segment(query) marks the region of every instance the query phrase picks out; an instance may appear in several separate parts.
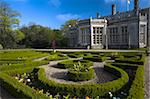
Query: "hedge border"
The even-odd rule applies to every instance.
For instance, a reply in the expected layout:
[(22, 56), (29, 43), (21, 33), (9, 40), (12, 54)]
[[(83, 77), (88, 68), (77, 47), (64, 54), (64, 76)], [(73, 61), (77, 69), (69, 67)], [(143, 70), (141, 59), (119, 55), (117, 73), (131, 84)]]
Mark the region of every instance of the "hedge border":
[(85, 84), (81, 85), (77, 84), (61, 84), (56, 82), (52, 80), (47, 79), (46, 77), (45, 70), (42, 68), (40, 68), (38, 74), (38, 78), (41, 82), (42, 83), (46, 85), (46, 88), (51, 89), (52, 89), (52, 92), (56, 93), (65, 94), (69, 94), (73, 96), (74, 96), (74, 95), (79, 97), (88, 96), (94, 97), (99, 96), (105, 96), (109, 92), (111, 92), (109, 91), (114, 92), (120, 89), (128, 82), (129, 78), (127, 73), (123, 70), (117, 67), (110, 65), (112, 64), (107, 64), (106, 66), (105, 64), (105, 69), (113, 69), (114, 71), (118, 71), (120, 74), (120, 78), (116, 79), (118, 80), (113, 80), (113, 81), (101, 84)]
[(127, 98), (128, 99), (144, 99), (144, 67), (143, 66), (139, 66), (137, 69), (136, 73), (135, 78), (132, 85), (131, 86), (130, 91), (129, 89), (129, 94)]
[(35, 89), (33, 89), (30, 87), (24, 84), (19, 82), (15, 79), (8, 75), (13, 73), (15, 73), (13, 74), (20, 73), (18, 74), (25, 72), (29, 71), (28, 72), (33, 70), (35, 68), (27, 68), (23, 70), (21, 69), (16, 70), (12, 71), (8, 71), (2, 72), (0, 74), (0, 84), (13, 96), (17, 97), (17, 98), (32, 99), (48, 99), (50, 98), (46, 97), (46, 95), (38, 93)]
[(68, 71), (67, 75), (69, 80), (74, 81), (84, 81), (89, 80), (95, 77), (94, 69), (93, 68), (89, 68), (91, 69), (88, 69), (88, 71), (81, 72), (73, 71), (72, 70)]
[(79, 63), (77, 62), (73, 62), (76, 61), (80, 61), (81, 63), (82, 64), (86, 66), (86, 67), (90, 67), (93, 66), (93, 62), (88, 60), (67, 60), (65, 61), (59, 62), (57, 65), (58, 68), (67, 69), (67, 68), (71, 68), (73, 65)]

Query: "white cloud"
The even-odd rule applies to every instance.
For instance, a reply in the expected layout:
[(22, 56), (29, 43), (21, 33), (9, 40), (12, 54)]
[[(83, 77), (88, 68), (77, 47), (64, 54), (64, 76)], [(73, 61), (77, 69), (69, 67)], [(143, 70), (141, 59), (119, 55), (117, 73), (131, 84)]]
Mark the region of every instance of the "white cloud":
[(60, 14), (56, 16), (57, 19), (61, 21), (67, 21), (67, 20), (80, 18), (80, 16), (76, 14), (72, 14), (68, 13), (69, 14)]
[(50, 0), (49, 3), (56, 7), (59, 7), (61, 5), (61, 1), (59, 0)]

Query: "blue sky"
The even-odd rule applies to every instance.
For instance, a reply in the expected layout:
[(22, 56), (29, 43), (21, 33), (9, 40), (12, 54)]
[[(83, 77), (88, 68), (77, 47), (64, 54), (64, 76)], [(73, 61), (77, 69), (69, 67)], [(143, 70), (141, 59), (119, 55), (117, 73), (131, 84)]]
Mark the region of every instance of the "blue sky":
[[(13, 9), (17, 10), (21, 15), (20, 19), (21, 23), (20, 25), (26, 25), (30, 23), (34, 23), (53, 28), (57, 29), (66, 21), (70, 19), (78, 18), (82, 19), (92, 17), (90, 16), (95, 17), (97, 12), (98, 12), (103, 16), (112, 14), (111, 13), (111, 5), (114, 3), (118, 4), (117, 5), (117, 10), (120, 11), (126, 11), (127, 7), (126, 8), (127, 0), (4, 0), (9, 3)], [(140, 0), (140, 7), (143, 8), (150, 7), (150, 0)], [(130, 9), (131, 11), (133, 8), (133, 1), (135, 0), (131, 0)]]

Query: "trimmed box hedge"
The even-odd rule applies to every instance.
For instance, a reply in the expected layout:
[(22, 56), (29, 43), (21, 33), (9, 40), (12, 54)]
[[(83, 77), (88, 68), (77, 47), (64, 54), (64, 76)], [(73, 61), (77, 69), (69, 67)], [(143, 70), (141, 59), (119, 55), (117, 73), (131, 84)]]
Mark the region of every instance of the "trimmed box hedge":
[(0, 65), (8, 65), (21, 63), (26, 62), (24, 61), (0, 61)]
[(83, 54), (76, 52), (77, 53), (72, 53), (68, 54), (69, 57), (74, 58), (78, 58), (83, 57)]
[(116, 79), (118, 80), (113, 80), (113, 81), (101, 84), (82, 84), (84, 85), (76, 84), (61, 84), (56, 82), (52, 80), (47, 79), (46, 77), (45, 70), (42, 68), (40, 68), (38, 74), (38, 78), (41, 82), (42, 83), (44, 84), (46, 89), (51, 89), (52, 94), (53, 93), (67, 94), (71, 94), (69, 95), (74, 96), (81, 97), (81, 98), (85, 96), (89, 96), (93, 98), (98, 96), (102, 97), (103, 96), (108, 95), (108, 92), (115, 92), (119, 90), (128, 82), (129, 78), (127, 73), (123, 70), (117, 67), (115, 67), (110, 64), (106, 65), (105, 64), (105, 69), (107, 70), (106, 66), (107, 67), (111, 68), (114, 72), (118, 71), (119, 73), (117, 74), (120, 74), (120, 78)]
[(139, 66), (136, 72), (135, 78), (131, 87), (129, 91), (129, 97), (128, 95), (127, 99), (144, 99), (144, 67), (143, 66)]
[(0, 61), (8, 61), (6, 60), (11, 61), (19, 61), (32, 60), (37, 58), (44, 57), (50, 55), (47, 53), (45, 53), (33, 51), (8, 51), (10, 52), (6, 52), (0, 53), (1, 59), (0, 57)]
[(0, 66), (0, 71), (4, 71), (9, 70), (22, 68), (31, 67), (36, 67), (42, 65), (48, 64), (50, 62), (46, 61), (38, 61), (34, 62), (29, 61), (22, 63), (18, 64), (6, 65)]
[(31, 99), (49, 99), (46, 95), (38, 93), (37, 91), (24, 84), (19, 82), (15, 79), (4, 73), (0, 73), (0, 82), (1, 86), (5, 88), (11, 95), (18, 98)]
[(114, 62), (110, 64), (114, 65), (112, 66), (116, 66), (123, 69), (128, 69), (137, 70), (137, 69), (139, 65), (126, 63), (120, 63)]
[(100, 56), (96, 55), (94, 56), (89, 56), (83, 57), (83, 59), (88, 60), (95, 62), (102, 62), (102, 58)]
[(135, 58), (136, 57), (132, 58), (122, 58), (122, 57), (115, 59), (115, 62), (122, 63), (135, 64), (139, 65), (143, 65), (145, 60), (145, 55), (142, 55), (141, 59)]
[(94, 73), (95, 75), (94, 70), (95, 69), (91, 68), (89, 69), (87, 70), (89, 71), (83, 71), (85, 72), (81, 71), (83, 72), (72, 71), (74, 70), (69, 70), (67, 74), (69, 80), (76, 81), (84, 81), (89, 80), (95, 77)]
[(78, 62), (81, 62), (82, 65), (86, 67), (90, 67), (93, 66), (93, 62), (88, 60), (66, 60), (68, 61), (63, 61), (58, 63), (57, 66), (59, 68), (65, 69), (70, 68), (72, 68), (74, 64), (78, 64)]

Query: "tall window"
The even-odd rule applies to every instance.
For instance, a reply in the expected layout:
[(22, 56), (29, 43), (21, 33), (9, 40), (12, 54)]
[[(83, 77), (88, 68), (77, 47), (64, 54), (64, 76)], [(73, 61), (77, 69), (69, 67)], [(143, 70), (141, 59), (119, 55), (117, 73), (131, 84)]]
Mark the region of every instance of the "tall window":
[(145, 25), (141, 25), (140, 28), (141, 26), (140, 31), (140, 43), (146, 44), (145, 43)]
[(111, 43), (115, 43), (119, 42), (119, 36), (118, 31), (118, 27), (114, 27), (109, 29), (110, 30), (109, 41)]
[(128, 43), (129, 37), (128, 33), (127, 26), (123, 26), (121, 27), (122, 33), (121, 37), (122, 35), (122, 43)]
[(101, 44), (102, 42), (102, 37), (103, 31), (103, 27), (93, 27), (93, 44)]

